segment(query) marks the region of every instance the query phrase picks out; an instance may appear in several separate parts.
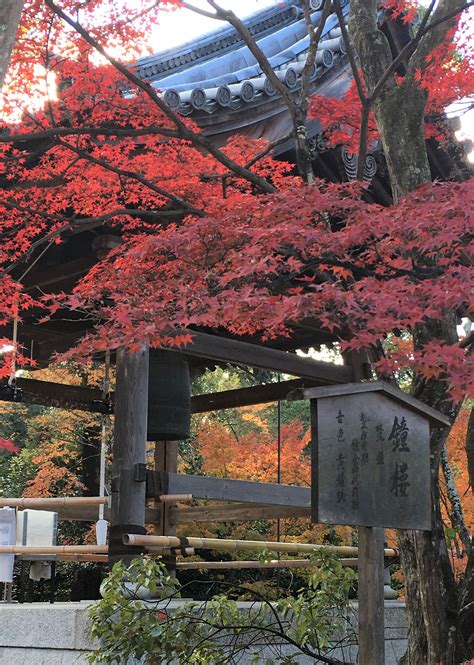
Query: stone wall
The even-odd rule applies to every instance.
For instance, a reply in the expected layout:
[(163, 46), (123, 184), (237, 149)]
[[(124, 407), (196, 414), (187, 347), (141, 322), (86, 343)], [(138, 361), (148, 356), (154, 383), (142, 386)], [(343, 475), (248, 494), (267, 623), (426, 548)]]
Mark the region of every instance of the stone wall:
[[(91, 600), (78, 603), (56, 603), (52, 605), (44, 603), (20, 604), (0, 604), (0, 665), (85, 665), (87, 661), (87, 653), (96, 646), (87, 635), (87, 608), (91, 605)], [(386, 665), (396, 665), (406, 648), (406, 620), (404, 603), (397, 601), (385, 601)], [(356, 663), (357, 649), (353, 647), (344, 650), (344, 661)], [(308, 665), (315, 662), (307, 658), (301, 658), (300, 665)], [(356, 621), (357, 606), (354, 606), (354, 620)], [(243, 609), (248, 603), (240, 603)], [(266, 655), (262, 651), (262, 662)], [(242, 659), (241, 664), (245, 663), (248, 659)]]

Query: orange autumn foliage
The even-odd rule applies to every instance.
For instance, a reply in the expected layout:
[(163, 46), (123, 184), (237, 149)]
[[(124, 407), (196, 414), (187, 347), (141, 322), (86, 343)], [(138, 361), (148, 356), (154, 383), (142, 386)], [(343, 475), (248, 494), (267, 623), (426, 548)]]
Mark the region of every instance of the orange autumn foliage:
[[(267, 427), (259, 427), (258, 431), (251, 431), (237, 435), (221, 422), (210, 420), (203, 423), (197, 434), (197, 439), (204, 461), (203, 467), (205, 474), (266, 482), (277, 482), (278, 446), (276, 435), (272, 435)], [(281, 482), (287, 484), (310, 486), (310, 458), (304, 451), (310, 440), (310, 433), (303, 423), (296, 420), (281, 427)], [(261, 419), (254, 419), (255, 424)], [(244, 416), (245, 421), (250, 419)]]
[(62, 495), (74, 495), (79, 494), (84, 487), (78, 477), (70, 468), (74, 463), (78, 455), (76, 451), (71, 451), (64, 443), (58, 442), (53, 442), (43, 446), (40, 453), (32, 461), (39, 466), (34, 478), (28, 484), (22, 495), (26, 497), (48, 497)]
[(463, 508), (464, 516), (467, 528), (472, 534), (474, 531), (474, 488), (470, 487), (466, 451), (466, 441), (468, 425), (470, 414), (470, 408), (462, 408), (449, 434), (447, 441), (448, 456), (455, 475), (455, 482), (461, 501)]

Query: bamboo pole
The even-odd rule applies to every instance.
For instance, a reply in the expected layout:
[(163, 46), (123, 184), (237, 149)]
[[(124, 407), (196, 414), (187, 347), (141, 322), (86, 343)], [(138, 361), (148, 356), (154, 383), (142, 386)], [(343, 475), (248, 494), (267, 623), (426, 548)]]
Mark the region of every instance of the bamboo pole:
[(23, 509), (29, 508), (33, 509), (38, 508), (52, 509), (56, 507), (58, 508), (76, 505), (90, 506), (91, 505), (109, 505), (109, 497), (52, 497), (30, 498), (0, 498), (0, 508), (7, 507), (15, 507)]
[[(284, 568), (291, 569), (319, 567), (320, 563), (305, 559), (281, 560), (271, 560), (267, 562), (251, 561), (229, 561), (209, 562), (205, 561), (199, 562), (178, 562), (176, 566), (178, 570), (205, 570), (238, 569), (263, 569)], [(346, 558), (341, 560), (342, 566), (348, 566), (357, 567), (358, 563), (358, 558)]]
[(64, 562), (85, 562), (108, 563), (108, 554), (62, 554), (57, 557), (57, 560)]
[[(124, 534), (123, 539), (124, 544), (147, 547), (179, 548), (212, 549), (227, 551), (252, 550), (266, 550), (291, 553), (302, 553), (325, 552), (349, 556), (357, 556), (359, 548), (348, 546), (337, 546), (302, 543), (274, 542), (209, 538), (182, 538), (171, 536), (152, 536), (133, 534)], [(397, 557), (399, 552), (395, 549), (385, 549), (384, 556), (389, 557)]]
[(30, 546), (0, 546), (0, 554), (33, 555), (40, 555), (87, 554), (108, 554), (108, 546), (86, 545), (74, 545), (68, 546), (64, 545), (62, 546), (36, 547)]

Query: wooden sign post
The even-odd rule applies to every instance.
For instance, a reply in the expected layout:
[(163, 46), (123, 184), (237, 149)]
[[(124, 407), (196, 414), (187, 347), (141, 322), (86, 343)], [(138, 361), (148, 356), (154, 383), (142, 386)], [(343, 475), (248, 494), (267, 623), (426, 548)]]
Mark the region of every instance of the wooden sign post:
[(430, 425), (450, 426), (449, 420), (440, 413), (384, 382), (378, 381), (307, 389), (304, 395), (311, 400), (312, 428), (312, 521), (318, 523), (339, 524), (359, 526), (359, 661), (365, 665), (384, 665), (384, 619), (383, 570), (384, 528), (431, 530), (431, 505)]

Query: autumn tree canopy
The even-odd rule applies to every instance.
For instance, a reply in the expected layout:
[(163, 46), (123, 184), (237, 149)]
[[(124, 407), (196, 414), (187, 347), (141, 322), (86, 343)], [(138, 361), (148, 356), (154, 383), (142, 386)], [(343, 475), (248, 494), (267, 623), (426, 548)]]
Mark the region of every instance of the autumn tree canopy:
[[(145, 5), (132, 9), (125, 3), (56, 4), (37, 0), (27, 4), (4, 98), (5, 118), (12, 117), (2, 132), (2, 248), (1, 313), (4, 324), (32, 309), (42, 317), (66, 308), (84, 313), (96, 325), (96, 332), (81, 345), (81, 352), (146, 342), (152, 345), (183, 344), (189, 337), (175, 333), (191, 326), (215, 327), (217, 321), (237, 334), (263, 334), (266, 339), (287, 332), (289, 324), (312, 316), (351, 349), (377, 345), (388, 333), (412, 329), (421, 321), (443, 317), (447, 310), (467, 313), (467, 286), (472, 275), (468, 242), (472, 189), (470, 182), (435, 184), (408, 196), (395, 210), (368, 202), (363, 185), (306, 183), (290, 173), (291, 166), (272, 158), (265, 144), (235, 136), (221, 150), (212, 145), (192, 122), (169, 110), (155, 90), (118, 62), (98, 63), (97, 52), (111, 43), (132, 59), (143, 46), (147, 29), (158, 14)], [(122, 235), (123, 242), (78, 283), (72, 294), (43, 295), (22, 289), (22, 275), (50, 244), (64, 242), (69, 235), (102, 225)], [(462, 50), (453, 51), (454, 43), (438, 48), (414, 74), (428, 96), (426, 134), (447, 140), (443, 107), (468, 91), (473, 78), (469, 44), (464, 38)], [(470, 358), (460, 346), (432, 339), (414, 353), (397, 352), (378, 361), (384, 371), (407, 363), (426, 377), (447, 377), (452, 395), (463, 396), (469, 384)], [(357, 119), (362, 109), (352, 88), (342, 100), (312, 99), (310, 113), (320, 113), (331, 142), (347, 142), (351, 149), (360, 139)], [(50, 97), (43, 107), (29, 113), (25, 101), (46, 90), (49, 81)], [(375, 137), (377, 128), (370, 118), (366, 141)]]

